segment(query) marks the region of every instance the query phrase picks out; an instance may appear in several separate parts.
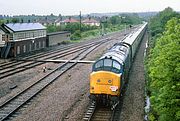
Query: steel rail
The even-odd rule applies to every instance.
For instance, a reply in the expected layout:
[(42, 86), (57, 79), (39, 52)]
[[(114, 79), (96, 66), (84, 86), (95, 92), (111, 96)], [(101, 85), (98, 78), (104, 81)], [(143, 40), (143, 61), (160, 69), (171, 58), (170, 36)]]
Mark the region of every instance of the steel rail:
[[(45, 63), (46, 62), (31, 62), (22, 66), (11, 69), (3, 72), (0, 72), (0, 79), (2, 79), (6, 77), (10, 76), (14, 74), (17, 74), (18, 73), (34, 67)], [(88, 44), (82, 46), (84, 47), (78, 47), (77, 50), (72, 50), (74, 51), (68, 50), (62, 53), (57, 56), (57, 55), (54, 57), (50, 59), (55, 59), (53, 60), (60, 58), (74, 53), (82, 50), (85, 49), (90, 46), (94, 46), (95, 42), (91, 43)], [(101, 42), (105, 40), (105, 39), (102, 40), (98, 42)], [(51, 57), (48, 57), (44, 59), (48, 59)]]
[[(45, 76), (30, 86), (13, 97), (2, 104), (0, 106), (0, 121), (6, 120), (7, 119), (11, 116), (19, 109), (25, 104), (29, 101), (44, 89), (53, 82), (67, 71), (76, 65), (79, 62), (71, 63), (67, 62), (62, 65), (56, 68), (56, 69), (49, 73)], [(95, 49), (105, 42), (99, 42), (98, 44), (92, 47), (90, 47), (85, 50), (84, 50), (74, 57), (71, 59), (77, 59), (81, 60), (83, 59), (90, 53)], [(107, 40), (106, 41), (107, 43)]]
[[(29, 59), (29, 58), (33, 59), (37, 59), (41, 58), (46, 57), (45, 59), (47, 59), (57, 56), (59, 52), (61, 53), (63, 51), (69, 51), (73, 49), (80, 48), (84, 46), (88, 46), (87, 45), (95, 43), (96, 42), (93, 42), (89, 43), (88, 44), (86, 43), (82, 45), (83, 44), (69, 46), (67, 47), (62, 48), (58, 50), (54, 50), (54, 51), (43, 54), (42, 52), (42, 55), (39, 56), (38, 54), (38, 56), (34, 55), (33, 54), (34, 58), (32, 58), (32, 56), (30, 57), (25, 58), (27, 57), (24, 58), (16, 58), (16, 60), (12, 62), (2, 65), (0, 65), (0, 70), (7, 69), (5, 68), (10, 68), (20, 64), (22, 64), (25, 62), (19, 61), (17, 60), (25, 59)], [(49, 55), (51, 56), (47, 58), (46, 56), (48, 56)], [(56, 55), (51, 55), (54, 54)]]

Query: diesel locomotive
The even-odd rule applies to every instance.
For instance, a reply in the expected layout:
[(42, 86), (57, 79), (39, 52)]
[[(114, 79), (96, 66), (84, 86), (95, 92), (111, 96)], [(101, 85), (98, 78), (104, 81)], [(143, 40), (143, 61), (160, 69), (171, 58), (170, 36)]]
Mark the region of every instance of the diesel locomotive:
[(136, 31), (136, 32), (130, 34), (122, 41), (116, 44), (111, 48), (99, 59), (94, 63), (92, 68), (92, 72), (90, 75), (90, 99), (97, 102), (101, 102), (103, 104), (112, 106), (117, 104), (118, 101), (119, 103), (119, 98), (121, 94), (123, 86), (127, 80), (128, 74), (129, 71), (131, 66), (136, 52), (142, 39), (147, 27), (147, 23), (144, 22)]

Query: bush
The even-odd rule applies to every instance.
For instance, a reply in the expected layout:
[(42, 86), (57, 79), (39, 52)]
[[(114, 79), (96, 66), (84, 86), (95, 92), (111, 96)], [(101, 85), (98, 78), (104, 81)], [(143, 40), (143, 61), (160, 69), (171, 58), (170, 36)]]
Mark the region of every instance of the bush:
[(180, 97), (179, 91), (180, 91), (180, 42), (180, 19), (174, 18), (169, 21), (168, 22), (165, 28), (165, 31), (162, 35), (162, 36), (156, 39), (155, 47), (151, 50), (151, 54), (148, 56), (150, 57), (148, 61), (148, 71), (150, 79), (149, 82), (149, 88), (151, 93), (150, 97), (151, 101), (151, 112), (150, 119), (153, 121), (179, 121), (180, 119), (180, 106), (179, 108), (180, 101), (179, 97)]
[(81, 34), (80, 30), (78, 30), (74, 32), (70, 37), (71, 40), (77, 40), (81, 39)]

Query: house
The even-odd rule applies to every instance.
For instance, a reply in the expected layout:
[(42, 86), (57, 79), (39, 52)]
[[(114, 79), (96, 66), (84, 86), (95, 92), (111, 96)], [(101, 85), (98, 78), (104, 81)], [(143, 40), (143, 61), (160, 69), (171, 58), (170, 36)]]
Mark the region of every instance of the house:
[(60, 26), (62, 23), (62, 17), (61, 16), (57, 18), (54, 22), (54, 23), (56, 26)]
[(55, 25), (54, 20), (49, 20), (46, 16), (45, 19), (39, 19), (37, 22), (45, 26), (50, 25), (54, 25), (54, 23)]
[(31, 51), (40, 49), (46, 47), (46, 27), (39, 23), (9, 23), (7, 24), (2, 24), (0, 28), (0, 34), (1, 32), (0, 39), (0, 43), (4, 43), (4, 44), (1, 48), (1, 57), (5, 57), (10, 56), (16, 57), (18, 55), (29, 52)]
[(60, 26), (62, 22), (62, 18), (59, 18), (54, 21), (56, 22), (54, 22), (56, 26)]
[(100, 26), (100, 22), (99, 22), (96, 20), (90, 17), (82, 21), (83, 24), (93, 26)]
[(62, 21), (61, 22), (61, 23), (67, 25), (65, 24), (71, 23), (75, 23), (80, 22), (78, 20), (74, 19), (71, 17), (69, 17), (69, 18)]

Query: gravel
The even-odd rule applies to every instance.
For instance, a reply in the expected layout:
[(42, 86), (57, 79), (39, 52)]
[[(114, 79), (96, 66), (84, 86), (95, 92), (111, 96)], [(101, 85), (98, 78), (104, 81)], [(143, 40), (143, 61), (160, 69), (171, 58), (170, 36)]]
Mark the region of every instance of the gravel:
[[(71, 121), (76, 120), (78, 121), (82, 119), (89, 103), (88, 94), (89, 96), (89, 75), (91, 72), (91, 68), (92, 64), (79, 64), (74, 67), (74, 68), (70, 70), (59, 78), (53, 83), (49, 86), (30, 102), (27, 108), (23, 108), (19, 111), (21, 115), (20, 115), (12, 120), (18, 121), (20, 120), (27, 121), (31, 120), (34, 121), (43, 121), (66, 120)], [(99, 47), (90, 54), (89, 55), (85, 60), (94, 60), (96, 59), (109, 48), (119, 40), (113, 39)]]

